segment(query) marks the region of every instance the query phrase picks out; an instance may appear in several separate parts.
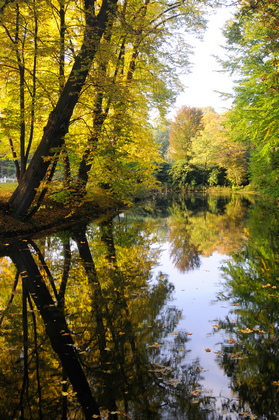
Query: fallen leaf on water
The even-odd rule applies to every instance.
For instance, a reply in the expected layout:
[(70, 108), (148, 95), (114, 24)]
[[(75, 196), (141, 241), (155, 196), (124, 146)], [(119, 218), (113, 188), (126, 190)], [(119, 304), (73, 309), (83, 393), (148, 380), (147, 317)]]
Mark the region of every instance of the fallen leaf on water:
[(195, 390), (191, 392), (191, 395), (197, 396), (201, 394), (201, 389), (195, 389)]
[(156, 348), (160, 346), (162, 346), (162, 344), (154, 343), (154, 344), (149, 346), (149, 347), (153, 347)]
[(238, 358), (239, 356), (239, 354), (235, 353), (237, 354), (231, 353), (230, 352), (230, 356), (233, 358)]
[(238, 331), (246, 334), (249, 333), (253, 332), (254, 331), (248, 328), (245, 329), (239, 329)]
[(263, 330), (258, 329), (260, 328), (253, 328), (253, 330), (258, 332), (261, 333), (265, 333), (265, 331)]

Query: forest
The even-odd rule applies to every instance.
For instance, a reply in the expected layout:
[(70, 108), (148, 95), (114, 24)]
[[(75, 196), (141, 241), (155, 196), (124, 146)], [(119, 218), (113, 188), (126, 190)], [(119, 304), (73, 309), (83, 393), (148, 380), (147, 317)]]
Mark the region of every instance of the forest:
[[(0, 0), (0, 180), (10, 178), (12, 189), (3, 201), (4, 182), (0, 184), (0, 266), (2, 286), (0, 297), (0, 361), (0, 419), (111, 419), (213, 419), (221, 392), (211, 393), (211, 387), (201, 386), (208, 371), (195, 352), (195, 339), (199, 334), (209, 368), (214, 358), (230, 380), (229, 387), (239, 398), (226, 397), (226, 404), (242, 417), (278, 419), (278, 237), (279, 162), (278, 141), (278, 56), (279, 1), (265, 0)], [(207, 26), (207, 18), (221, 7), (233, 8), (235, 14), (224, 26), (226, 59), (221, 60), (223, 70), (235, 79), (231, 110), (220, 114), (211, 107), (195, 108), (185, 103), (170, 120), (169, 114), (183, 88), (179, 76), (191, 72), (192, 36), (202, 38)], [(221, 305), (231, 306), (224, 316), (210, 316), (210, 326), (203, 336), (199, 314), (207, 310), (201, 299), (202, 311), (192, 311), (195, 298), (178, 305), (176, 291), (189, 298), (187, 286), (198, 287), (187, 275), (197, 269), (202, 292), (207, 291), (211, 274), (215, 285), (219, 281), (217, 265), (222, 264), (222, 288), (219, 295)], [(220, 330), (219, 350), (207, 347), (203, 340)], [(180, 321), (187, 318), (198, 323), (198, 329), (184, 328)], [(209, 269), (201, 265), (212, 256)], [(180, 274), (185, 275), (182, 282), (174, 284)], [(167, 254), (166, 270), (161, 268)]]
[(69, 206), (101, 196), (127, 204), (147, 195), (149, 191), (163, 187), (182, 190), (199, 190), (216, 187), (256, 191), (276, 199), (279, 197), (278, 176), (278, 57), (278, 2), (265, 0), (240, 0), (226, 3), (226, 7), (235, 6), (235, 15), (225, 26), (227, 60), (222, 61), (223, 69), (233, 75), (235, 82), (233, 105), (229, 111), (220, 115), (211, 108), (191, 108), (185, 104), (170, 122), (167, 115), (182, 87), (178, 74), (190, 72), (192, 47), (187, 43), (187, 34), (201, 36), (205, 29), (207, 15), (222, 5), (216, 0), (191, 1), (93, 0), (76, 1), (66, 0), (6, 0), (0, 2), (0, 87), (1, 93), (0, 124), (0, 158), (1, 174), (8, 172), (17, 179), (18, 184), (9, 200), (7, 212), (14, 217), (22, 219), (30, 217), (37, 211), (47, 197)]

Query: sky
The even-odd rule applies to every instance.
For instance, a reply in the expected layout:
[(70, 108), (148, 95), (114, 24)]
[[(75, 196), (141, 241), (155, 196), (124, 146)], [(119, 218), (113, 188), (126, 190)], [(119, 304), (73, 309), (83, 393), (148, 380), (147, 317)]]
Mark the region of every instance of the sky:
[(218, 72), (221, 67), (213, 55), (224, 57), (226, 53), (222, 47), (225, 43), (225, 39), (222, 34), (222, 28), (233, 12), (233, 7), (224, 7), (211, 16), (209, 18), (208, 28), (202, 40), (192, 38), (187, 42), (194, 46), (194, 55), (189, 58), (193, 64), (190, 75), (181, 76), (181, 80), (186, 89), (178, 97), (175, 105), (170, 113), (171, 118), (182, 105), (194, 107), (201, 107), (212, 106), (216, 112), (221, 113), (230, 108), (232, 101), (222, 99), (217, 91), (231, 93), (233, 86), (232, 78), (227, 74)]

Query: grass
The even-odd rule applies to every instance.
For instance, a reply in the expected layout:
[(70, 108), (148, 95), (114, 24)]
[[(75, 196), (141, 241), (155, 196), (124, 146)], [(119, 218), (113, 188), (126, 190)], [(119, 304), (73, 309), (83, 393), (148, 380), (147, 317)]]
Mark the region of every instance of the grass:
[(17, 187), (17, 183), (0, 183), (0, 201), (7, 201), (13, 192), (16, 188)]

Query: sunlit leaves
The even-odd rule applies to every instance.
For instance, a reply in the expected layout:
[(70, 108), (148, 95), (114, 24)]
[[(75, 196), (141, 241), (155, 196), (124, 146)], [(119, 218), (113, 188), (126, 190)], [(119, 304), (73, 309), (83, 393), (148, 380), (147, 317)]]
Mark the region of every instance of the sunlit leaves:
[[(3, 151), (10, 158), (8, 139), (13, 142), (15, 158), (21, 155), (22, 166), (24, 170), (40, 139), (44, 139), (43, 130), (54, 115), (51, 111), (56, 110), (59, 98), (74, 62), (77, 70), (71, 75), (70, 86), (73, 81), (77, 85), (78, 102), (72, 97), (77, 95), (74, 90), (67, 95), (65, 90), (63, 94), (64, 111), (69, 110), (69, 118), (59, 128), (63, 127), (63, 148), (61, 141), (56, 151), (61, 154), (61, 162), (67, 162), (64, 181), (67, 186), (71, 185), (70, 193), (74, 192), (76, 197), (82, 183), (88, 183), (88, 172), (93, 169), (87, 190), (95, 189), (101, 184), (107, 192), (128, 203), (141, 187), (148, 188), (155, 186), (154, 173), (161, 161), (151, 130), (147, 125), (150, 107), (156, 107), (163, 115), (179, 90), (178, 70), (182, 68), (184, 72), (188, 70), (189, 47), (182, 38), (181, 27), (185, 32), (196, 30), (199, 34), (204, 26), (203, 14), (208, 1), (200, 2), (144, 2), (132, 0), (117, 4), (116, 19), (111, 19), (101, 38), (82, 43), (95, 30), (94, 21), (90, 32), (86, 26), (83, 2), (55, 1), (47, 4), (36, 0), (32, 2), (8, 2), (2, 15), (2, 50), (6, 52), (2, 58), (4, 105), (2, 129), (6, 139)], [(61, 180), (63, 164), (59, 164), (57, 172)], [(79, 68), (78, 61), (88, 57)], [(85, 69), (87, 79), (81, 79)], [(86, 187), (82, 184), (82, 196)], [(83, 43), (82, 55), (79, 50)]]
[(170, 134), (169, 141), (170, 144), (168, 153), (170, 157), (174, 162), (183, 161), (187, 164), (191, 156), (192, 139), (202, 128), (202, 111), (197, 108), (192, 108), (184, 106), (178, 111), (176, 116), (174, 120), (171, 124)]
[[(206, 188), (206, 186), (225, 185), (239, 186), (246, 182), (247, 174), (247, 149), (241, 142), (232, 142), (228, 135), (228, 131), (224, 128), (225, 117), (216, 113), (212, 109), (206, 110), (192, 108), (182, 107), (171, 124), (169, 140), (170, 144), (168, 153), (173, 162), (169, 174), (175, 187), (182, 189)], [(195, 126), (195, 112), (199, 117), (199, 123)]]
[[(242, 141), (249, 147), (250, 161), (250, 170), (254, 187), (277, 197), (278, 193), (277, 181), (278, 177), (278, 155), (277, 151), (278, 145), (278, 111), (278, 44), (278, 14), (273, 8), (273, 2), (266, 1), (266, 6), (258, 4), (255, 10), (252, 6), (241, 5), (240, 10), (236, 15), (234, 21), (229, 22), (226, 34), (228, 39), (228, 50), (230, 54), (230, 62), (225, 63), (227, 67), (236, 72), (238, 79), (235, 90), (235, 105), (228, 115), (230, 124), (231, 136), (234, 140)], [(272, 12), (268, 11), (270, 5)]]

